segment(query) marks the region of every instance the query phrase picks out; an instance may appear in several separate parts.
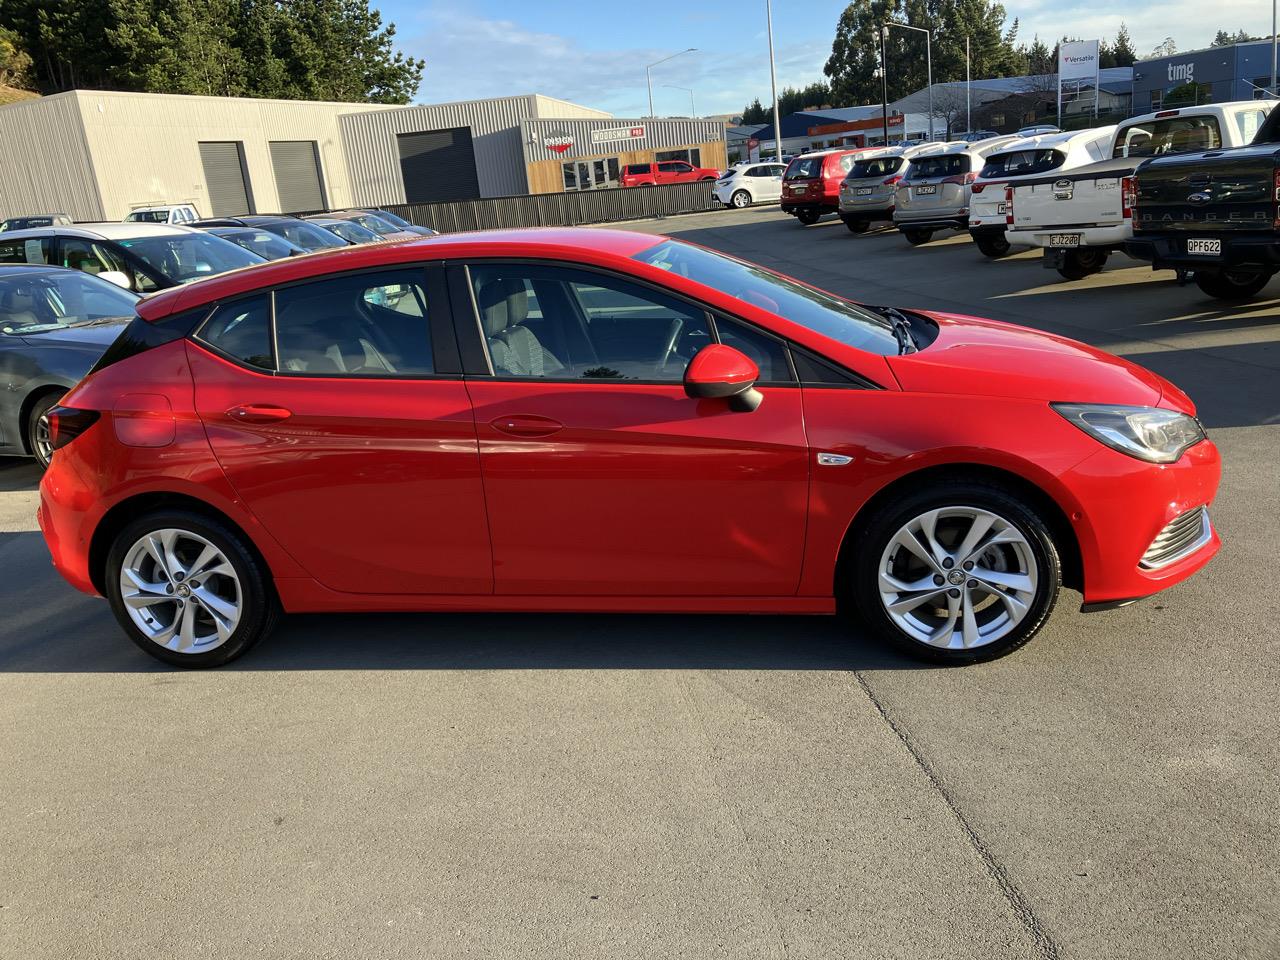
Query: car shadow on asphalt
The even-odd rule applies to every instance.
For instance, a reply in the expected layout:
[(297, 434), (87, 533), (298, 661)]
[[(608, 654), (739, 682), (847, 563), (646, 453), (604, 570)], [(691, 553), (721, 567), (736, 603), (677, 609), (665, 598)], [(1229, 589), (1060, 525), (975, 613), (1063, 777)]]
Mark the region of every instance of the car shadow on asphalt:
[(0, 456), (0, 492), (8, 492), (34, 490), (38, 486), (42, 472), (34, 459), (26, 458)]

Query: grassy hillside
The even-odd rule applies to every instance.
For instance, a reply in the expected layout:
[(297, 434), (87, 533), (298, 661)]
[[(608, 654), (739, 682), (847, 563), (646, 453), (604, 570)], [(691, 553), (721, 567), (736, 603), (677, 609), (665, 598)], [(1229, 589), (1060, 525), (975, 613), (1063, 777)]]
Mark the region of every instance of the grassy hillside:
[(31, 91), (0, 85), (0, 104), (6, 104), (17, 101), (35, 98), (40, 95)]

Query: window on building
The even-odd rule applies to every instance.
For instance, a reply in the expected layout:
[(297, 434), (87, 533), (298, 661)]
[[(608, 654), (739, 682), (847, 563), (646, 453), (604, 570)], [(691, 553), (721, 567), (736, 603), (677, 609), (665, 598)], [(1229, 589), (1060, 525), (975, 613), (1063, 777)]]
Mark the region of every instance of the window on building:
[[(604, 189), (618, 186), (621, 167), (618, 157), (608, 157), (595, 160), (570, 162), (562, 164), (562, 173), (565, 191), (570, 192), (591, 189)], [(632, 165), (629, 169), (633, 173), (638, 172), (638, 167), (645, 167), (647, 172), (647, 165)]]
[(1163, 97), (1163, 91), (1159, 90), (1151, 91), (1150, 107), (1151, 111), (1156, 111), (1162, 109)]
[(990, 126), (997, 127), (1004, 125), (1006, 119), (1004, 113), (995, 113), (990, 116)]

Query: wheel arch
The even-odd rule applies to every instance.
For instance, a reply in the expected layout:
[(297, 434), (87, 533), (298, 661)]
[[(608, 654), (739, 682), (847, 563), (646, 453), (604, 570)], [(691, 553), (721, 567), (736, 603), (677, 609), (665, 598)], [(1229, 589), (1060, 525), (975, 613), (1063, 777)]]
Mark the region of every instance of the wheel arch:
[(30, 416), (36, 404), (42, 399), (51, 395), (63, 396), (71, 389), (72, 385), (55, 382), (49, 382), (36, 387), (27, 394), (23, 400), (19, 411), (18, 424), (22, 448), (28, 456), (35, 455), (30, 443), (29, 428)]
[(1083, 560), (1079, 540), (1066, 511), (1053, 496), (1027, 477), (1007, 468), (967, 462), (957, 462), (930, 466), (899, 476), (883, 486), (864, 502), (851, 520), (841, 541), (832, 585), (835, 596), (840, 597), (840, 586), (847, 574), (854, 547), (862, 531), (885, 503), (906, 492), (937, 485), (941, 482), (976, 481), (1003, 487), (1020, 497), (1045, 520), (1059, 553), (1064, 585), (1082, 591), (1084, 584)]
[(90, 543), (88, 555), (88, 571), (92, 584), (100, 595), (106, 596), (106, 561), (116, 535), (135, 519), (158, 510), (184, 510), (224, 524), (239, 535), (268, 573), (270, 581), (274, 584), (274, 572), (270, 563), (250, 532), (229, 515), (208, 502), (186, 494), (163, 491), (154, 491), (136, 494), (116, 503), (104, 514), (95, 527)]

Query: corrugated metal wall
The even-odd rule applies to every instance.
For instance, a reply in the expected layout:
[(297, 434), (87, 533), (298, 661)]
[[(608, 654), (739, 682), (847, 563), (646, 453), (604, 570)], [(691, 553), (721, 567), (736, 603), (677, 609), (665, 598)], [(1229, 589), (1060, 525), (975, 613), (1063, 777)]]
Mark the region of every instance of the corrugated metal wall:
[(0, 162), (0, 219), (23, 214), (66, 213), (78, 220), (99, 220), (105, 215), (80, 118), (80, 108), (74, 92), (11, 104), (0, 109), (0, 143), (3, 147), (3, 158)]
[(268, 143), (272, 141), (315, 141), (329, 204), (336, 209), (354, 203), (338, 125), (338, 114), (388, 111), (380, 105), (157, 95), (76, 90), (84, 125), (85, 136), (102, 194), (102, 216), (119, 220), (134, 206), (167, 201), (192, 201), (205, 216), (211, 211), (198, 148), (199, 142), (243, 142), (245, 165), (255, 211), (269, 214), (281, 210)]
[(355, 203), (365, 205), (382, 205), (406, 201), (396, 146), (396, 135), (465, 126), (471, 127), (479, 186), (483, 198), (525, 194), (528, 189), (521, 143), (521, 121), (538, 117), (541, 110), (580, 116), (601, 117), (607, 114), (537, 95), (528, 95), (448, 104), (405, 107), (373, 114), (346, 116), (339, 119)]
[[(527, 119), (522, 124), (521, 138), (526, 162), (530, 163), (552, 159), (570, 160), (580, 157), (632, 151), (659, 150), (715, 141), (724, 141), (726, 128), (721, 121), (666, 119), (662, 120), (610, 119), (557, 119)], [(645, 136), (604, 142), (592, 142), (591, 130), (631, 129), (643, 128)], [(573, 140), (572, 145), (562, 152), (551, 151), (545, 144), (546, 138), (567, 136)]]
[(695, 182), (643, 188), (634, 187), (427, 204), (383, 204), (385, 208), (415, 223), (445, 233), (486, 229), (584, 225), (676, 215), (722, 208), (712, 195), (710, 182)]

